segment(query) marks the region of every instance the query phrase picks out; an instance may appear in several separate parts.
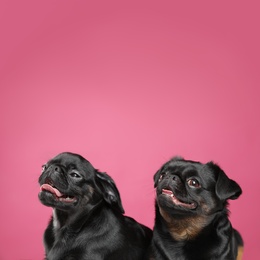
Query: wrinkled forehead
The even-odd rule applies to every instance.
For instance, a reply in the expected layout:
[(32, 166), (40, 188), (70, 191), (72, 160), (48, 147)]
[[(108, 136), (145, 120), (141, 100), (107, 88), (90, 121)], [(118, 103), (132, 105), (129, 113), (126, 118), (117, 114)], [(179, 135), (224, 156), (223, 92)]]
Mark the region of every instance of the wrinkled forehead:
[(177, 174), (185, 178), (191, 177), (194, 176), (200, 177), (202, 179), (210, 181), (215, 182), (215, 174), (213, 173), (211, 168), (209, 168), (207, 164), (203, 164), (198, 162), (190, 161), (171, 161), (166, 164), (165, 165), (163, 171), (166, 171), (173, 174)]
[(48, 164), (58, 164), (63, 166), (69, 169), (74, 169), (87, 172), (89, 171), (93, 171), (94, 169), (90, 162), (86, 160), (86, 159), (79, 155), (70, 153), (63, 153), (58, 155), (49, 161)]

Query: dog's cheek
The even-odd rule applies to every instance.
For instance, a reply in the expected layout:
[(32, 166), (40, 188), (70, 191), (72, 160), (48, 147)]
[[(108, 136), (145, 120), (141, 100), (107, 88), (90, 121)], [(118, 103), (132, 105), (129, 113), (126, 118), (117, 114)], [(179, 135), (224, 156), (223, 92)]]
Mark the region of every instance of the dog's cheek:
[(159, 206), (159, 207), (170, 210), (170, 209), (174, 208), (174, 207), (171, 201), (163, 196), (157, 196), (156, 199), (157, 203)]
[(84, 191), (82, 200), (82, 204), (86, 205), (91, 201), (93, 200), (94, 192), (94, 188), (92, 186), (88, 185), (83, 189)]
[(41, 174), (38, 180), (39, 184), (42, 184), (44, 179), (45, 179), (46, 172), (45, 174), (45, 172)]
[(159, 172), (158, 170), (154, 176), (154, 188), (156, 188), (158, 186), (161, 173), (161, 170), (159, 170)]
[(218, 203), (216, 199), (214, 197), (210, 196), (205, 196), (207, 197), (201, 197), (200, 201), (199, 199), (199, 203), (200, 207), (199, 205), (202, 214), (207, 215), (209, 215), (215, 212), (218, 207), (217, 208)]
[(204, 215), (209, 215), (211, 213), (212, 209), (208, 204), (203, 201), (200, 205), (201, 205), (201, 210)]

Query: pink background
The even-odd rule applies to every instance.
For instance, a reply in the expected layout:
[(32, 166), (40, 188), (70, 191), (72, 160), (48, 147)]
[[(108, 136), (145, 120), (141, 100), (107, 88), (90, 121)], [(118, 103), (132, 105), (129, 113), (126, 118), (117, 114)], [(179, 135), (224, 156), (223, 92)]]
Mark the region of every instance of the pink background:
[(260, 127), (259, 80), (260, 41), (259, 34), (260, 17), (257, 1), (74, 1), (0, 1), (0, 30), (1, 142), (1, 169), (0, 260), (44, 259), (42, 235), (51, 214), (51, 209), (40, 204), (37, 196), (39, 188), (37, 183), (42, 164), (60, 152), (67, 151), (79, 153), (85, 157), (97, 168), (110, 174), (116, 182), (121, 193), (126, 214), (151, 227), (154, 220), (154, 202), (153, 175), (166, 160), (177, 154), (186, 158), (204, 162), (215, 160), (243, 189), (243, 195), (236, 201), (231, 201), (230, 206), (232, 223), (243, 235), (245, 242), (245, 260), (253, 260), (258, 254), (260, 237), (259, 216), (260, 179), (259, 168)]

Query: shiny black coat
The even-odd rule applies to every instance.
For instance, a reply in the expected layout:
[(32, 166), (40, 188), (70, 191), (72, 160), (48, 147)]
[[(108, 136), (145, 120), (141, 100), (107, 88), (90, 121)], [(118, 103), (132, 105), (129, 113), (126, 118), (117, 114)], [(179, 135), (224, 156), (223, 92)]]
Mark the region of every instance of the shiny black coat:
[(114, 182), (110, 176), (93, 168), (91, 164), (80, 155), (69, 153), (62, 153), (54, 158), (44, 165), (42, 173), (39, 179), (39, 183), (41, 187), (39, 198), (42, 204), (53, 208), (53, 214), (44, 235), (44, 242), (46, 258), (48, 260), (143, 260), (152, 236), (152, 231), (147, 227), (138, 223), (133, 219), (123, 215), (124, 211), (118, 190)]

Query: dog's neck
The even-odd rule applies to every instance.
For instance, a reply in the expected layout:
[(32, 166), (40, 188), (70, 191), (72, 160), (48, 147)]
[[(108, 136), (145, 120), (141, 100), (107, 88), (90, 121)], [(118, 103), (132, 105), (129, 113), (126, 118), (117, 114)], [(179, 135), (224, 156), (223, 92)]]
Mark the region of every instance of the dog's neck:
[(102, 204), (102, 200), (93, 205), (90, 204), (87, 206), (85, 211), (75, 211), (71, 212), (71, 211), (68, 212), (60, 210), (54, 208), (53, 211), (52, 221), (53, 225), (54, 232), (58, 232), (63, 226), (70, 227), (75, 232), (79, 232), (82, 227), (89, 219), (94, 211), (99, 208), (100, 204)]
[(52, 216), (53, 223), (53, 227), (54, 231), (56, 231), (60, 229), (61, 225), (60, 218), (59, 220), (58, 214), (56, 209), (53, 209), (53, 218)]
[(184, 241), (191, 240), (197, 237), (201, 232), (212, 220), (210, 217), (202, 216), (195, 216), (183, 218), (178, 218), (178, 219), (171, 216), (164, 210), (158, 206), (158, 210), (160, 214), (164, 220), (168, 230), (172, 238), (177, 241)]

